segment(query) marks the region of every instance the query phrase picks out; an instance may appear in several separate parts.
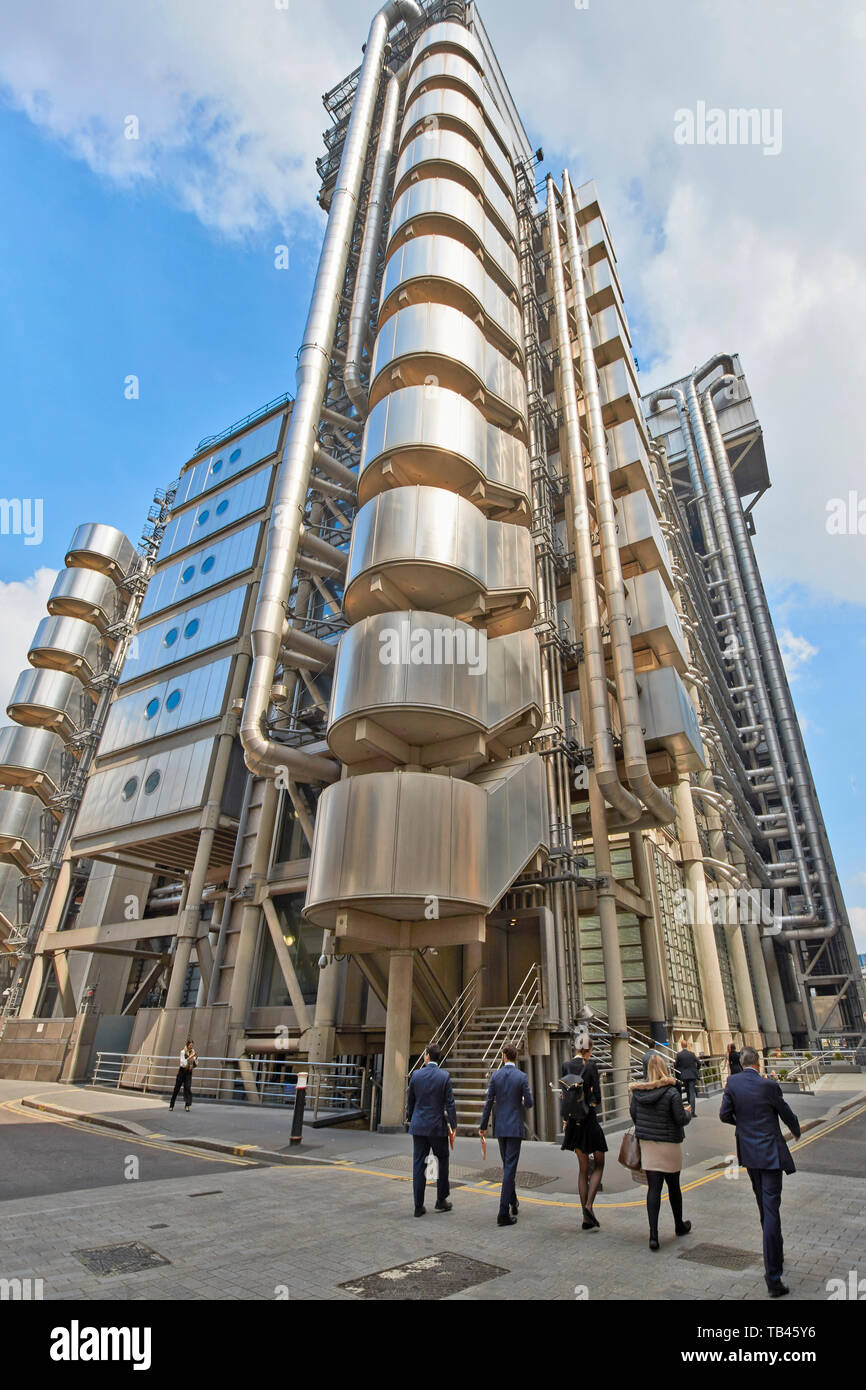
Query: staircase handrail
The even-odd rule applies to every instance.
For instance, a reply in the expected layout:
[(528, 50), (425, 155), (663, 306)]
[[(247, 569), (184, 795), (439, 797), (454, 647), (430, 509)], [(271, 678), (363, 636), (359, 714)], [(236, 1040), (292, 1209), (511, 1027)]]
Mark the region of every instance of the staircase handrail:
[[(537, 963), (532, 964), (508, 1007), (482, 1059), (483, 1063), (488, 1065), (502, 1048), (507, 1040), (513, 1040), (520, 1050), (525, 1047), (528, 1033), (529, 1023), (540, 1003), (539, 975)], [(511, 1039), (515, 1021), (519, 1016), (521, 1020), (520, 1032)]]
[[(465, 1005), (477, 995), (479, 978), (485, 966), (481, 965), (474, 972), (428, 1042), (427, 1047), (438, 1046), (444, 1055), (453, 1050), (460, 1039), (474, 1012), (474, 1008), (468, 1010)], [(424, 1050), (408, 1073), (409, 1076), (422, 1065)]]

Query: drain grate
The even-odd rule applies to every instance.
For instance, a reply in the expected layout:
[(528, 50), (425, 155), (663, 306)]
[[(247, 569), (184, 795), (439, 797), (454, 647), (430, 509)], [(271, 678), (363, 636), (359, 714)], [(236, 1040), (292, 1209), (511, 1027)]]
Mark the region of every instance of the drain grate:
[(509, 1270), (449, 1252), (443, 1252), (346, 1282), (339, 1287), (363, 1300), (440, 1300), (485, 1282), (509, 1274)]
[(732, 1271), (744, 1270), (757, 1264), (759, 1258), (752, 1252), (704, 1242), (678, 1254), (679, 1259)]
[[(555, 1176), (545, 1175), (520, 1169), (517, 1174), (516, 1185), (518, 1189), (524, 1188), (529, 1189), (537, 1188), (555, 1181)], [(503, 1179), (503, 1168), (499, 1166), (477, 1170), (475, 1174), (476, 1178), (494, 1183), (501, 1183)]]
[(172, 1263), (149, 1247), (140, 1242), (122, 1244), (90, 1249), (77, 1250), (71, 1252), (90, 1272), (102, 1276), (140, 1272)]
[(188, 1194), (189, 1198), (207, 1197), (215, 1195), (222, 1195), (223, 1190), (220, 1189), (216, 1190), (209, 1190), (200, 1192), (196, 1192)]

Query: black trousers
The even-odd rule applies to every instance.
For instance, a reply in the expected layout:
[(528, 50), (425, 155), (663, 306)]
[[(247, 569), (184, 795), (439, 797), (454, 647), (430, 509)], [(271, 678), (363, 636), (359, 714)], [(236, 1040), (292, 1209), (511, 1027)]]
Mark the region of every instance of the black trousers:
[(503, 1168), (503, 1176), (500, 1199), (499, 1216), (508, 1215), (509, 1209), (513, 1207), (516, 1200), (515, 1185), (522, 1140), (516, 1137), (500, 1138), (498, 1142)]
[(449, 1140), (447, 1135), (439, 1136), (423, 1136), (415, 1134), (413, 1138), (414, 1151), (413, 1158), (413, 1189), (416, 1208), (424, 1206), (426, 1183), (426, 1163), (428, 1155), (432, 1151), (438, 1161), (437, 1202), (444, 1202), (450, 1194), (449, 1171)]
[(190, 1068), (179, 1067), (171, 1099), (172, 1108), (182, 1087), (183, 1088), (185, 1105), (190, 1107), (192, 1098), (191, 1088), (192, 1072)]
[(696, 1104), (696, 1081), (693, 1079), (683, 1079), (682, 1086), (685, 1092), (685, 1096), (686, 1102), (690, 1105), (693, 1116), (696, 1112), (695, 1108)]
[(757, 1169), (749, 1168), (748, 1171), (757, 1202), (763, 1233), (763, 1249), (766, 1281), (769, 1287), (781, 1281), (783, 1269), (783, 1241), (780, 1216), (780, 1208), (783, 1184), (783, 1169)]

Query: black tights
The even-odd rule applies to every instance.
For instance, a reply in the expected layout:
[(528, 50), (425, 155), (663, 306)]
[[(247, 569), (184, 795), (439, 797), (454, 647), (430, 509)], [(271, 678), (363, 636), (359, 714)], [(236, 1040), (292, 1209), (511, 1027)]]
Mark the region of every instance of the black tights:
[(579, 1169), (578, 1189), (582, 1207), (591, 1213), (595, 1197), (602, 1182), (605, 1157), (604, 1152), (597, 1152), (592, 1155), (594, 1166), (591, 1177), (589, 1173), (589, 1166), (590, 1156), (578, 1149), (577, 1153)]
[(663, 1186), (667, 1184), (670, 1205), (677, 1230), (682, 1224), (683, 1207), (679, 1173), (665, 1173), (654, 1171), (647, 1171), (646, 1176), (648, 1181), (647, 1208), (651, 1238), (657, 1238), (658, 1224)]

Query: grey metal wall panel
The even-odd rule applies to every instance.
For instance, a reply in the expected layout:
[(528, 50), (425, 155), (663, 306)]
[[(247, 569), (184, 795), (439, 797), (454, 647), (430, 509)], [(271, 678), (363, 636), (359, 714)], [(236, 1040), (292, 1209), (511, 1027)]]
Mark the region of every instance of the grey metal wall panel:
[(230, 577), (247, 571), (254, 563), (261, 523), (257, 523), (190, 554), (156, 573), (150, 583), (141, 611), (141, 619), (208, 589)]
[(233, 439), (205, 455), (182, 475), (176, 501), (178, 507), (212, 489), (225, 486), (226, 482), (243, 470), (273, 454), (277, 447), (284, 414), (266, 422), (242, 436)]
[(191, 507), (174, 518), (167, 528), (159, 552), (159, 562), (164, 561), (171, 555), (231, 525), (262, 508), (265, 504), (272, 474), (271, 467), (266, 467), (240, 480), (232, 486), (219, 490), (197, 506)]
[(205, 801), (207, 780), (215, 738), (205, 738), (172, 750), (151, 754), (118, 767), (94, 772), (88, 781), (75, 829), (75, 840), (172, 814), (198, 808)]
[(224, 713), (228, 692), (228, 680), (232, 657), (228, 657), (182, 674), (172, 674), (163, 680), (116, 699), (112, 705), (100, 745), (100, 755), (110, 754), (122, 748), (163, 737), (184, 728), (191, 728)]
[(241, 586), (207, 602), (186, 608), (137, 634), (124, 664), (122, 684), (190, 657), (238, 636), (248, 587)]

